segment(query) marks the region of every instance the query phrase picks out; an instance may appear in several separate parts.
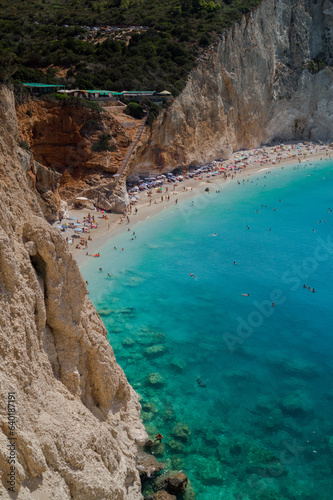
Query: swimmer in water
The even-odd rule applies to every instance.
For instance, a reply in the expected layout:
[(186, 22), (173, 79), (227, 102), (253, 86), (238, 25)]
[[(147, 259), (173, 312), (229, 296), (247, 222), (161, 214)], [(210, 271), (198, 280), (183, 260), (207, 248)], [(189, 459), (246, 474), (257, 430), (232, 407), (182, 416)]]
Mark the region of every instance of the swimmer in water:
[(215, 237), (219, 234), (218, 233), (215, 233), (211, 234), (211, 236)]
[(249, 296), (249, 292), (248, 294), (241, 294), (239, 295), (245, 296), (247, 296), (245, 297)]
[(196, 278), (195, 277), (193, 273), (190, 273), (190, 275), (192, 278)]

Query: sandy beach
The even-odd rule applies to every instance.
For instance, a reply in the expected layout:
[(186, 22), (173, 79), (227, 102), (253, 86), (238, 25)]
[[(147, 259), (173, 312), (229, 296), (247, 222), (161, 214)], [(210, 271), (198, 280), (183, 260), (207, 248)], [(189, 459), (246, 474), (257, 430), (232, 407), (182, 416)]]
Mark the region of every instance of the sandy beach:
[[(223, 187), (233, 179), (240, 181), (264, 170), (271, 170), (276, 167), (280, 168), (287, 165), (300, 164), (304, 162), (312, 162), (333, 157), (333, 147), (326, 145), (319, 145), (308, 143), (304, 145), (293, 144), (259, 148), (252, 150), (235, 152), (228, 160), (222, 163), (226, 170), (213, 177), (210, 173), (204, 174), (198, 179), (187, 179), (175, 184), (165, 184), (160, 188), (152, 189), (149, 197), (147, 190), (139, 193), (140, 198), (125, 217), (118, 214), (107, 214), (96, 210), (82, 209), (72, 209), (68, 207), (68, 217), (76, 217), (78, 223), (83, 223), (83, 217), (94, 216), (97, 228), (89, 229), (89, 233), (81, 233), (80, 237), (72, 238), (74, 231), (70, 229), (61, 233), (69, 242), (69, 249), (80, 266), (85, 260), (94, 256), (105, 242), (116, 235), (134, 230), (138, 223), (148, 218), (156, 216), (162, 211), (186, 200), (202, 195), (206, 197), (218, 191), (223, 192)], [(230, 165), (240, 165), (242, 169), (234, 171)], [(71, 222), (65, 218), (61, 223)], [(244, 162), (243, 157), (249, 158)], [(209, 187), (209, 194), (205, 190)]]

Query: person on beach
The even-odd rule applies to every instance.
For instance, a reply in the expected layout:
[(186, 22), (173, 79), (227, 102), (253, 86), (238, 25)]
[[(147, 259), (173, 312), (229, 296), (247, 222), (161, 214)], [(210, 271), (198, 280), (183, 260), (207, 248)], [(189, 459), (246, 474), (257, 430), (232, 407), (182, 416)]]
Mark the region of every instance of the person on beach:
[(178, 203), (178, 199), (176, 199), (175, 202), (176, 205)]

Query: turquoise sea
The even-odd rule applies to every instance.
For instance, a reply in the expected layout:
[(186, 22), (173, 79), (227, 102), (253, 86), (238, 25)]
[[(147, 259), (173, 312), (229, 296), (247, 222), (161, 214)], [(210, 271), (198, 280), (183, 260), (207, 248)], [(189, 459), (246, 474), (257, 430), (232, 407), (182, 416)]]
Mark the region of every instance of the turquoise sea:
[[(100, 248), (101, 259), (91, 259), (80, 267), (89, 285), (90, 297), (106, 325), (110, 343), (130, 382), (141, 397), (142, 418), (151, 437), (161, 431), (165, 439), (152, 450), (168, 469), (186, 471), (198, 500), (290, 500), (331, 500), (333, 496), (333, 383), (333, 212), (333, 162), (324, 161), (263, 171), (238, 184), (237, 179), (219, 188), (210, 185), (210, 192), (179, 204), (135, 226), (132, 231), (118, 236)], [(151, 491), (152, 485), (148, 483), (145, 492)], [(190, 490), (186, 498), (195, 498)]]

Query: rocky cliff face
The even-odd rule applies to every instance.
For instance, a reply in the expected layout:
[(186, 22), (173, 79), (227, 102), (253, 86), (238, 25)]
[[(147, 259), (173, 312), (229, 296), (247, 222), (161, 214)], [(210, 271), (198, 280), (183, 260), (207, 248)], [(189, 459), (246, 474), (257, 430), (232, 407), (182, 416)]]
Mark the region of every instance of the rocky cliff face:
[[(17, 124), (12, 94), (5, 88), (0, 88), (0, 362), (1, 366), (0, 385), (1, 389), (0, 410), (0, 498), (28, 499), (128, 500), (141, 498), (139, 476), (136, 467), (137, 447), (146, 437), (139, 415), (140, 409), (137, 396), (128, 383), (122, 370), (117, 364), (112, 350), (106, 338), (106, 331), (88, 297), (85, 283), (61, 236), (54, 231), (44, 219), (39, 197), (33, 186), (29, 186), (30, 178), (17, 151)], [(15, 496), (8, 491), (10, 466), (8, 462), (10, 431), (15, 433)], [(15, 431), (8, 422), (7, 392), (15, 392), (16, 416)]]
[(244, 16), (241, 22), (225, 32), (217, 43), (205, 55), (191, 74), (184, 90), (174, 102), (169, 110), (160, 116), (154, 125), (149, 139), (133, 163), (133, 173), (146, 172), (156, 169), (169, 170), (181, 164), (198, 163), (221, 157), (227, 158), (234, 150), (256, 147), (263, 143), (292, 140), (332, 140), (333, 106), (333, 65), (333, 9), (331, 0), (265, 0), (254, 12)]
[[(88, 109), (81, 105), (69, 104), (49, 98), (31, 100), (17, 107), (19, 130), (19, 139), (24, 141), (29, 145), (36, 160), (47, 167), (62, 174), (59, 189), (60, 196), (65, 200), (73, 197), (82, 191), (111, 178), (113, 174), (117, 173), (127, 149), (131, 142), (131, 135), (109, 112)], [(113, 151), (94, 151), (92, 147), (98, 144), (101, 133), (110, 137), (108, 146)]]

